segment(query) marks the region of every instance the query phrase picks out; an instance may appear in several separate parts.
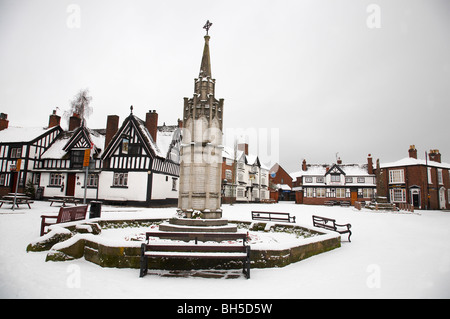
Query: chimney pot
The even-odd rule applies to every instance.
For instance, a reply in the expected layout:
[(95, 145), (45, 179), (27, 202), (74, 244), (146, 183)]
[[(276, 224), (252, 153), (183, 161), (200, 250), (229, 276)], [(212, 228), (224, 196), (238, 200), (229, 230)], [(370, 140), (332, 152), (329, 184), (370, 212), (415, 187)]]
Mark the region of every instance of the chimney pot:
[(54, 127), (60, 125), (61, 116), (56, 115), (56, 110), (53, 110), (51, 115), (49, 117), (49, 121), (48, 128)]
[(368, 165), (368, 174), (374, 174), (373, 167), (373, 162), (371, 154), (368, 154), (368, 159), (367, 157)]
[(415, 147), (415, 145), (410, 145), (410, 147), (408, 151), (410, 159), (411, 158), (417, 159), (417, 151)]

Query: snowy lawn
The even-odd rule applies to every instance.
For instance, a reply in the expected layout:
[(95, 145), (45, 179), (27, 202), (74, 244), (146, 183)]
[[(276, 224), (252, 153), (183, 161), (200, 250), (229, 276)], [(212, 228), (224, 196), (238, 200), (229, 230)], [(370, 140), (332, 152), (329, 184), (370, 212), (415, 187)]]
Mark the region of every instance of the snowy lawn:
[[(450, 298), (450, 212), (432, 211), (418, 211), (414, 214), (375, 212), (367, 210), (358, 211), (353, 208), (295, 205), (295, 203), (223, 205), (224, 217), (230, 220), (251, 220), (251, 210), (288, 212), (296, 217), (297, 223), (312, 226), (311, 214), (333, 218), (339, 223), (352, 223), (352, 243), (346, 241), (347, 235), (342, 235), (342, 247), (281, 268), (252, 269), (251, 279), (170, 278), (155, 276), (139, 277), (139, 269), (126, 269), (104, 268), (83, 259), (66, 262), (45, 262), (46, 252), (26, 252), (26, 246), (39, 236), (40, 214), (57, 213), (60, 207), (50, 207), (48, 202), (35, 201), (31, 209), (23, 207), (14, 211), (4, 207), (0, 208), (0, 298), (244, 298)], [(160, 209), (102, 206), (102, 218), (122, 218), (173, 217), (175, 208)]]

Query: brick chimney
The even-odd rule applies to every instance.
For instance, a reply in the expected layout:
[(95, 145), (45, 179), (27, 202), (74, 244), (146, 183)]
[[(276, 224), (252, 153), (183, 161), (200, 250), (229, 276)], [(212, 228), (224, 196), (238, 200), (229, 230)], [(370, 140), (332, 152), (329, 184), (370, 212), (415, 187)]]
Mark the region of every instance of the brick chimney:
[(240, 143), (242, 144), (238, 144), (238, 150), (243, 151), (245, 155), (248, 155), (248, 150), (249, 144), (247, 143)]
[(183, 121), (180, 119), (178, 119), (178, 128), (183, 128)]
[(367, 162), (368, 164), (368, 174), (374, 174), (373, 167), (373, 162), (371, 154), (368, 154)]
[(155, 110), (151, 111), (150, 109), (148, 113), (146, 113), (146, 118), (145, 125), (151, 136), (154, 142), (156, 142), (157, 136), (158, 115)]
[(8, 115), (4, 113), (0, 113), (0, 131), (8, 128), (9, 124), (9, 120), (8, 122), (7, 117)]
[(55, 127), (55, 126), (59, 126), (60, 124), (61, 117), (57, 115), (56, 114), (56, 110), (53, 110), (52, 114), (49, 117), (49, 121), (48, 128)]
[(303, 159), (302, 166), (302, 171), (307, 171), (307, 168), (306, 159)]
[(435, 150), (430, 150), (429, 155), (429, 159), (430, 161), (434, 161), (440, 163), (441, 163), (441, 155), (438, 149), (433, 149)]
[(342, 161), (340, 157), (338, 157), (337, 162), (338, 165), (341, 165), (342, 163)]
[(108, 115), (107, 120), (106, 128), (105, 143), (105, 150), (118, 130), (119, 124), (119, 116), (115, 115)]
[(410, 147), (408, 151), (410, 159), (411, 158), (417, 159), (417, 151), (415, 147), (415, 145), (410, 145)]
[(80, 114), (74, 113), (73, 114), (69, 119), (69, 131), (73, 131), (79, 127), (81, 126), (81, 119), (79, 115)]

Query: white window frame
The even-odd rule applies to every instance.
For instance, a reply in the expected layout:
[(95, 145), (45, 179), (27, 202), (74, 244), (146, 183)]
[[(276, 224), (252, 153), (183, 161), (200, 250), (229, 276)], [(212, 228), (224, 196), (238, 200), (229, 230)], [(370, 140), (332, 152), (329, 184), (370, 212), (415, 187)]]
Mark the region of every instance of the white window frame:
[(393, 170), (389, 170), (389, 184), (400, 184), (405, 183), (404, 169), (395, 169)]
[(346, 189), (344, 188), (337, 188), (336, 191), (336, 198), (345, 198), (346, 196)]
[(390, 189), (390, 196), (391, 202), (396, 203), (402, 203), (406, 202), (406, 189), (400, 188), (393, 188), (395, 189)]
[(326, 189), (324, 188), (317, 188), (316, 191), (316, 197), (319, 198), (325, 198), (326, 196)]
[(50, 173), (49, 186), (61, 186), (62, 180), (62, 174), (60, 173)]
[(87, 184), (87, 187), (96, 187), (98, 186), (98, 182), (99, 176), (98, 174), (88, 174)]
[(442, 169), (437, 169), (438, 179), (438, 183), (439, 185), (443, 185), (443, 174)]
[(113, 186), (116, 187), (127, 187), (128, 181), (128, 172), (115, 172), (113, 178)]

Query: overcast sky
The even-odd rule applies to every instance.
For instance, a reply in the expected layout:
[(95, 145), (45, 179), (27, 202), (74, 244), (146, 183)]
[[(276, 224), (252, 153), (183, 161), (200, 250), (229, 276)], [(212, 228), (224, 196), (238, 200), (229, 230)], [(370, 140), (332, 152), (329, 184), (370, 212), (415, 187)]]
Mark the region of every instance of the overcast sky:
[[(105, 128), (108, 114), (119, 114), (121, 123), (129, 113), (132, 104), (136, 116), (143, 118), (148, 110), (157, 110), (160, 123), (173, 124), (182, 117), (183, 97), (192, 97), (195, 79), (199, 72), (205, 32), (202, 28), (208, 18), (213, 24), (209, 32), (212, 70), (216, 83), (216, 98), (225, 98), (224, 115), (225, 136), (235, 132), (240, 136), (247, 133), (251, 153), (258, 153), (269, 167), (277, 160), (288, 172), (299, 171), (303, 158), (309, 163), (335, 163), (337, 153), (344, 163), (364, 163), (369, 153), (383, 162), (391, 162), (407, 156), (409, 144), (415, 144), (420, 158), (431, 149), (440, 149), (443, 162), (450, 162), (450, 0), (363, 1), (359, 0), (221, 1), (187, 1), (183, 0), (147, 1), (48, 1), (0, 0), (0, 112), (7, 113), (11, 126), (47, 126), (49, 114), (57, 107), (59, 116), (69, 109), (70, 102), (80, 89), (88, 88), (92, 97), (93, 113), (86, 122), (90, 128)], [(231, 137), (225, 142), (232, 147)]]

